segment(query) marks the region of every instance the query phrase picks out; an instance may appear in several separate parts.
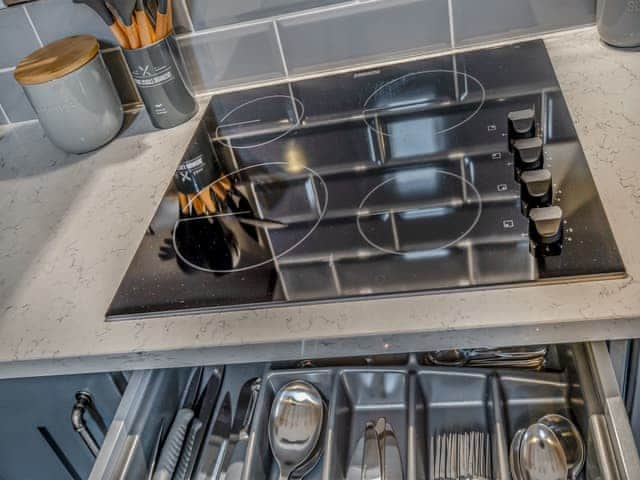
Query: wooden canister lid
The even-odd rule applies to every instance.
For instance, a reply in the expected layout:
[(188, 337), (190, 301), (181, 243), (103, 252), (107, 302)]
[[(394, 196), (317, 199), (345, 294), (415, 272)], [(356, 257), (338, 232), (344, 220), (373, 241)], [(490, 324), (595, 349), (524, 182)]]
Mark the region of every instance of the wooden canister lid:
[(98, 41), (95, 37), (87, 35), (78, 35), (69, 37), (50, 43), (32, 53), (19, 62), (14, 72), (15, 80), (23, 85), (29, 85), (38, 84), (61, 78), (83, 66), (95, 57), (99, 49)]

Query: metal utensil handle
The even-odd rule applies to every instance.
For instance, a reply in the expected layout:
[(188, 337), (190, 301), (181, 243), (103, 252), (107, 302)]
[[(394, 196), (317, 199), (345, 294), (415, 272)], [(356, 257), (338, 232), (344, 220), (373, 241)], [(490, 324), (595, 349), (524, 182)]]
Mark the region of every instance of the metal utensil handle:
[(153, 480), (171, 480), (178, 462), (187, 430), (190, 422), (194, 416), (194, 412), (190, 409), (180, 409), (177, 413), (167, 436), (158, 461), (156, 471), (153, 476)]
[(199, 418), (194, 418), (184, 441), (184, 446), (173, 480), (187, 480), (191, 477), (192, 463), (192, 457), (195, 457), (199, 453), (195, 449), (195, 441), (199, 431), (203, 428), (203, 423)]

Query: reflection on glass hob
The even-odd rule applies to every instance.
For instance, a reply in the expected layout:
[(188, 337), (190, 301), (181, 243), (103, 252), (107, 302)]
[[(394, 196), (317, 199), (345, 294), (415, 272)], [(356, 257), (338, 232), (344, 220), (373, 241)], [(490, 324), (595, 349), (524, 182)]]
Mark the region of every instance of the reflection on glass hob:
[(113, 319), (182, 312), (256, 308), (303, 302), (331, 301), (547, 281), (559, 282), (624, 276), (624, 267), (544, 45), (538, 41), (251, 89), (215, 96), (121, 284), (106, 316)]

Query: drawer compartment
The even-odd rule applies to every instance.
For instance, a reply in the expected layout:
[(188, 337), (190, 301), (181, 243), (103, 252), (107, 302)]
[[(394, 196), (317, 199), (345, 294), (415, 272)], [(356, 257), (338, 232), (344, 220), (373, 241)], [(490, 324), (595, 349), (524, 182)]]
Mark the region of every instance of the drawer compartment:
[[(640, 463), (606, 346), (601, 343), (549, 346), (543, 371), (519, 369), (428, 365), (423, 354), (400, 355), (380, 362), (368, 358), (364, 367), (361, 359), (313, 360), (298, 363), (284, 362), (277, 365), (232, 365), (226, 367), (214, 420), (226, 391), (231, 393), (234, 416), (240, 387), (253, 377), (262, 377), (261, 388), (248, 437), (238, 442), (225, 480), (272, 480), (278, 478), (278, 468), (269, 447), (268, 420), (274, 398), (280, 387), (293, 380), (304, 380), (316, 386), (327, 404), (327, 420), (323, 438), (323, 453), (316, 467), (304, 477), (308, 480), (351, 480), (354, 469), (361, 467), (362, 438), (366, 424), (382, 418), (395, 435), (404, 480), (431, 480), (437, 472), (436, 456), (444, 442), (484, 442), (485, 466), (493, 480), (512, 479), (509, 466), (509, 446), (516, 431), (535, 422), (545, 414), (556, 413), (571, 419), (581, 432), (587, 453), (586, 464), (577, 480), (606, 479), (632, 480), (640, 468)], [(164, 370), (137, 372), (132, 377), (92, 472), (91, 479), (145, 478), (161, 420), (168, 426), (180, 402), (191, 369)], [(205, 368), (205, 379), (214, 370)]]

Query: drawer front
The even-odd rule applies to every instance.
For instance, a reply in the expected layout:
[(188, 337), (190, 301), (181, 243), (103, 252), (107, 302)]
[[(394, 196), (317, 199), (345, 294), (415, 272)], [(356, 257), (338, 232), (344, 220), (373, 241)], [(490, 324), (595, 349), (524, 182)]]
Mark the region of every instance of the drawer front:
[[(634, 480), (640, 470), (640, 462), (624, 404), (619, 391), (612, 363), (605, 342), (592, 343), (549, 347), (556, 371), (537, 372), (503, 369), (436, 367), (423, 364), (424, 354), (411, 354), (366, 364), (358, 359), (308, 361), (302, 369), (298, 364), (227, 366), (218, 404), (228, 390), (234, 406), (241, 385), (250, 378), (262, 375), (262, 386), (250, 435), (241, 448), (236, 448), (232, 477), (244, 480), (270, 480), (277, 477), (277, 467), (269, 448), (267, 422), (275, 392), (291, 379), (305, 379), (317, 386), (327, 403), (328, 416), (323, 455), (317, 466), (305, 478), (309, 480), (344, 480), (366, 419), (382, 417), (392, 424), (397, 436), (404, 477), (409, 480), (427, 480), (433, 467), (429, 459), (436, 438), (442, 431), (477, 431), (490, 435), (494, 479), (511, 479), (508, 459), (509, 445), (516, 430), (533, 422), (546, 413), (559, 413), (574, 419), (586, 442), (587, 462), (581, 479)], [(161, 421), (167, 429), (178, 406), (189, 374), (189, 368), (138, 372), (133, 375), (104, 443), (90, 478), (94, 480), (145, 478)]]
[(612, 444), (612, 450), (619, 469), (620, 478), (631, 480), (637, 478), (640, 471), (640, 462), (637, 449), (624, 402), (621, 396), (614, 367), (605, 342), (593, 342), (586, 345), (590, 365), (594, 376), (595, 384), (604, 412), (609, 440)]
[(89, 479), (94, 480), (121, 479), (143, 479), (148, 469), (148, 460), (151, 456), (162, 423), (169, 425), (178, 406), (182, 391), (185, 387), (190, 369), (163, 369), (159, 370), (138, 371), (133, 373), (100, 450)]
[(0, 480), (33, 480), (37, 479), (58, 480), (68, 480), (74, 478), (87, 478), (92, 468), (95, 458), (72, 425), (71, 416), (78, 392), (85, 392), (92, 400), (93, 412), (86, 411), (79, 419), (85, 422), (86, 431), (100, 444), (103, 440), (107, 427), (111, 422), (121, 399), (121, 391), (114, 381), (115, 375), (102, 373), (75, 375), (4, 379), (0, 381)]

